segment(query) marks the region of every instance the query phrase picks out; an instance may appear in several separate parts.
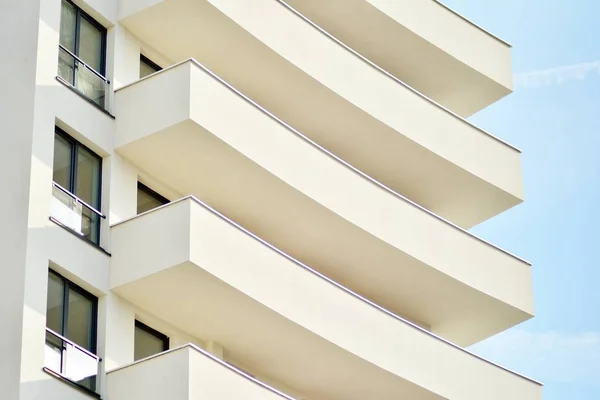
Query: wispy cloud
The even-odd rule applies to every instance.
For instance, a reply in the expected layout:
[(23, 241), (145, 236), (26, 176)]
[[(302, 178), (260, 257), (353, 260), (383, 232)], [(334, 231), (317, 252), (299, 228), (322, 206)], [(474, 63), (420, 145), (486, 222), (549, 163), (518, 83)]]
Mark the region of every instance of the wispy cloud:
[(564, 66), (515, 74), (515, 87), (531, 88), (549, 86), (562, 84), (575, 81), (582, 81), (591, 76), (600, 76), (600, 61), (596, 61), (586, 63)]
[(523, 330), (513, 329), (473, 346), (470, 350), (502, 365), (516, 370), (541, 381), (595, 385), (600, 388), (600, 332), (596, 332), (573, 334), (562, 334), (554, 332), (533, 333)]

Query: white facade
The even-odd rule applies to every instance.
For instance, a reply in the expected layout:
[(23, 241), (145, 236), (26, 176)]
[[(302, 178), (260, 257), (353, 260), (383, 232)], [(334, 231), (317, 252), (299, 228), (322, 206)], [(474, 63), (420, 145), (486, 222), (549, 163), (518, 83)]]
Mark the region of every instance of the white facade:
[[(0, 204), (5, 213), (0, 229), (3, 278), (0, 282), (1, 359), (0, 389), (5, 400), (153, 399), (262, 399), (351, 400), (366, 399), (541, 400), (542, 384), (475, 356), (463, 348), (534, 317), (530, 264), (465, 230), (523, 201), (520, 151), (463, 119), (511, 92), (510, 46), (434, 0), (68, 0), (3, 0), (0, 5), (2, 64), (0, 102), (4, 140), (0, 153), (5, 189)], [(163, 206), (139, 209), (142, 194)], [(161, 70), (141, 78), (140, 65)], [(140, 352), (157, 344), (163, 348), (140, 357)]]

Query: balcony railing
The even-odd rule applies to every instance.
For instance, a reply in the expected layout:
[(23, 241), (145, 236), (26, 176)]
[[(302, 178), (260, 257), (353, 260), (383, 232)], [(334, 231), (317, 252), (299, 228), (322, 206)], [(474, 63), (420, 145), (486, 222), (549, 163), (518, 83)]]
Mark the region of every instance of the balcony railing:
[(77, 234), (98, 245), (100, 237), (100, 219), (104, 219), (107, 217), (96, 209), (55, 182), (53, 182), (53, 197), (51, 207), (51, 217)]
[(98, 356), (48, 328), (46, 328), (46, 335), (45, 358), (44, 367), (48, 370), (90, 391), (97, 393), (97, 378), (101, 360)]
[(90, 100), (106, 110), (109, 110), (108, 97), (110, 81), (87, 64), (81, 59), (63, 46), (59, 44), (58, 76), (68, 83)]

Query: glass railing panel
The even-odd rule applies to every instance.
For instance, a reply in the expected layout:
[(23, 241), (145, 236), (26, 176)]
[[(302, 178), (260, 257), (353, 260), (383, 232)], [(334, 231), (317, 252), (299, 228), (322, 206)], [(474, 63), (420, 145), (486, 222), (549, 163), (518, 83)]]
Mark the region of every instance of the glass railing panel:
[(59, 47), (58, 75), (73, 86), (75, 86), (75, 75), (74, 77), (75, 69), (75, 58), (66, 51)]
[(90, 206), (57, 184), (53, 182), (53, 194), (50, 213), (54, 219), (77, 234), (82, 236), (94, 243), (99, 245), (100, 219), (105, 217), (101, 213)]
[(82, 223), (81, 228), (84, 237), (97, 244), (99, 243), (99, 234), (100, 220), (100, 216), (90, 209), (84, 206), (82, 209), (82, 213), (81, 215), (82, 219)]
[(104, 109), (109, 110), (108, 104), (109, 81), (99, 73), (85, 63), (79, 58), (62, 46), (59, 46), (59, 52), (58, 73), (59, 77), (66, 81), (81, 93)]
[(45, 367), (55, 373), (71, 381), (92, 391), (97, 392), (96, 382), (99, 369), (100, 358), (87, 350), (64, 337), (49, 329), (46, 329)]
[(47, 331), (46, 334), (45, 361), (45, 367), (55, 372), (60, 373), (62, 372), (62, 341), (52, 334)]

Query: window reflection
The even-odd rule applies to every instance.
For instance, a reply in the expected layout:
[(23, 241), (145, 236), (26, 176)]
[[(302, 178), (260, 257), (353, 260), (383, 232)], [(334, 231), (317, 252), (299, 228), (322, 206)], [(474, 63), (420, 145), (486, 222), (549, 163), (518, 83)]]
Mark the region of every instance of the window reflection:
[(169, 203), (169, 200), (159, 194), (146, 186), (138, 182), (137, 199), (137, 213), (140, 214), (144, 212), (148, 211), (165, 204)]

